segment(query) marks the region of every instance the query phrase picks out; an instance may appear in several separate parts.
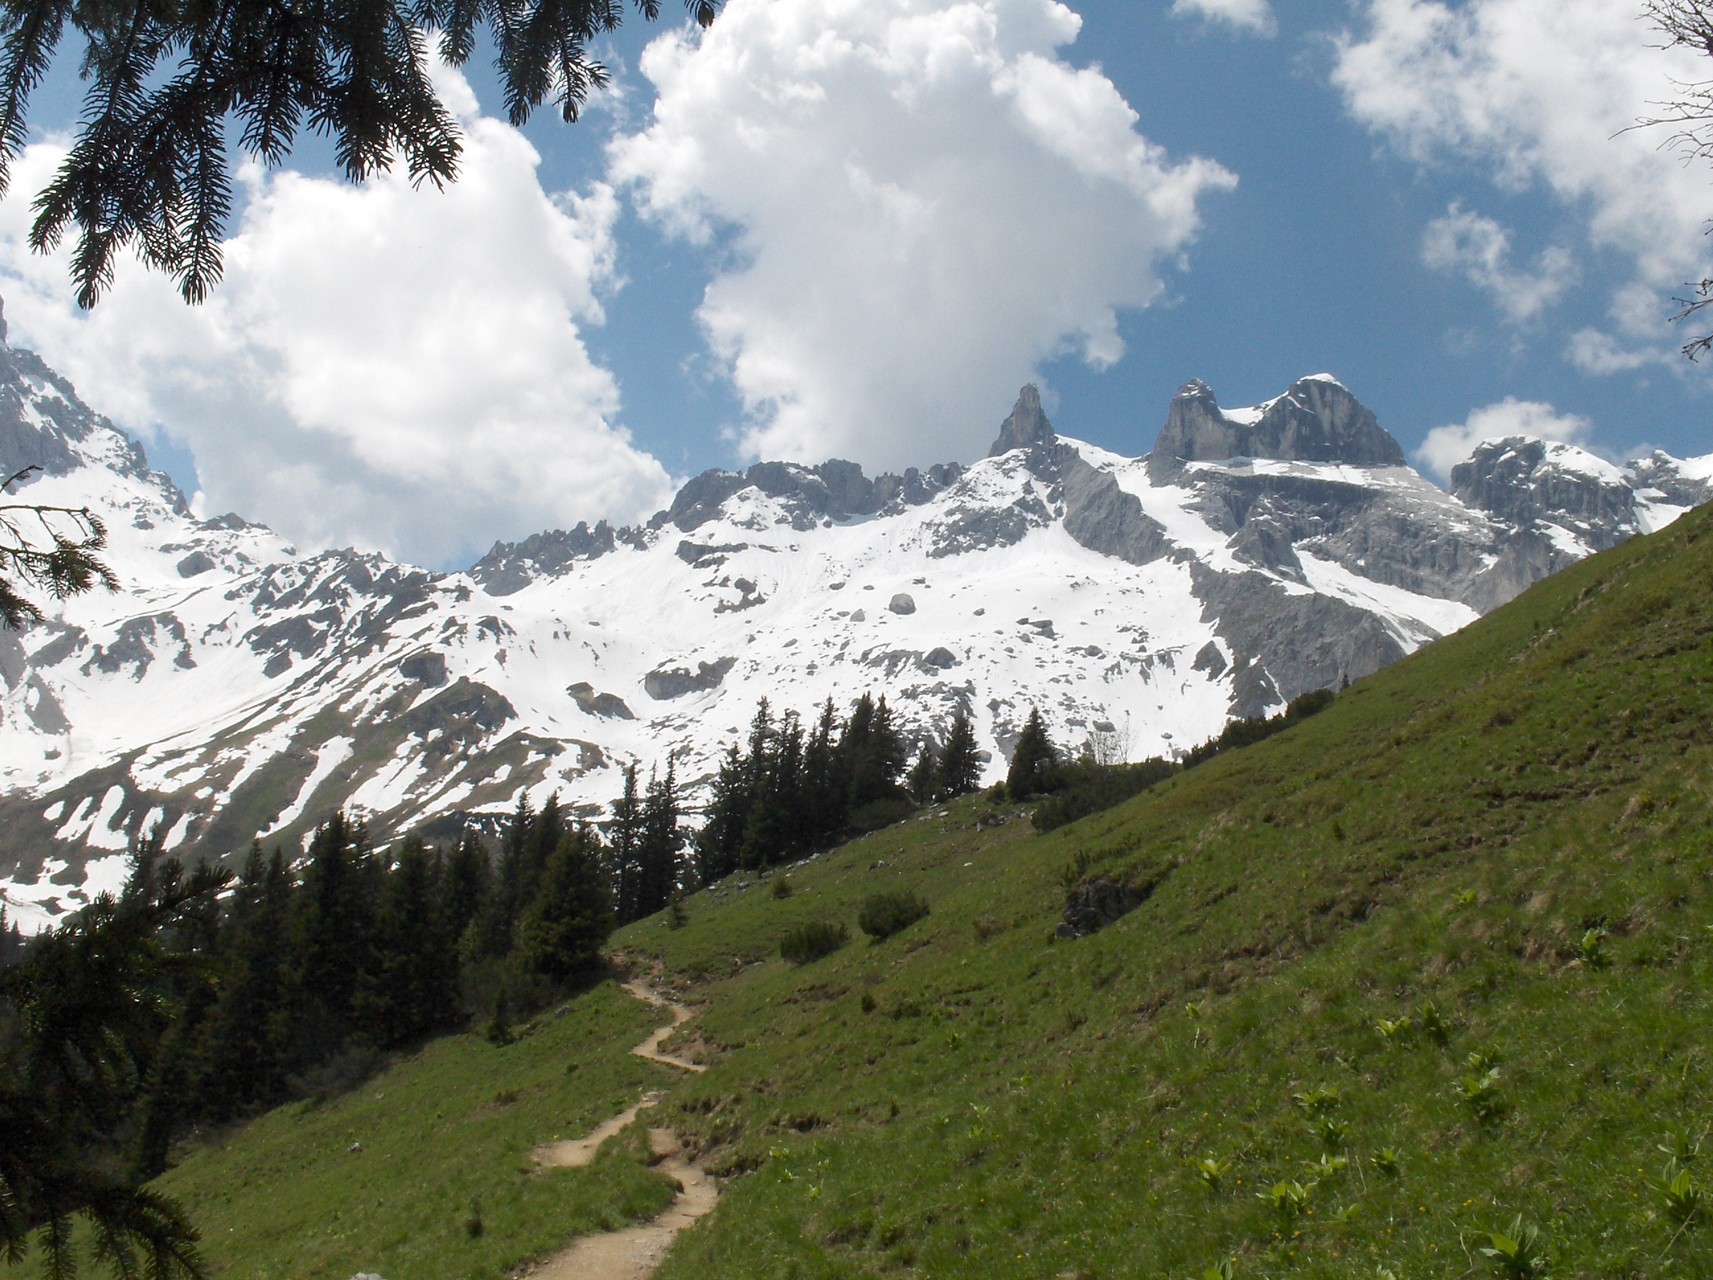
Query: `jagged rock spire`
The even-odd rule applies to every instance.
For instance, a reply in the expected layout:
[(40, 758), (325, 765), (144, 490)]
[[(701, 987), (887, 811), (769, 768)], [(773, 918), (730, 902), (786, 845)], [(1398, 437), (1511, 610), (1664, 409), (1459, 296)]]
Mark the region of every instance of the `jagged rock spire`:
[(1057, 442), (1054, 429), (1042, 410), (1038, 388), (1032, 383), (1021, 388), (1018, 399), (1011, 413), (1001, 426), (1000, 431), (987, 456), (995, 457), (1015, 449), (1029, 449)]

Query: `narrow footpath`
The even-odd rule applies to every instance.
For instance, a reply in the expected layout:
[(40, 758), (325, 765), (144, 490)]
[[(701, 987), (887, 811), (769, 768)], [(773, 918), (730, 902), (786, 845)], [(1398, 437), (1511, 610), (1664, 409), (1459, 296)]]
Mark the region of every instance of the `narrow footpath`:
[[(650, 1128), (649, 1141), (655, 1167), (677, 1181), (680, 1190), (670, 1205), (652, 1221), (612, 1232), (582, 1237), (562, 1252), (520, 1274), (531, 1280), (646, 1280), (655, 1272), (678, 1233), (714, 1209), (719, 1191), (711, 1178), (685, 1153), (676, 1135), (668, 1128)], [(580, 1167), (590, 1163), (603, 1143), (635, 1121), (641, 1112), (654, 1106), (664, 1094), (657, 1090), (579, 1139), (545, 1144), (534, 1149), (535, 1160), (540, 1167)], [(686, 1072), (701, 1073), (705, 1066), (661, 1050), (665, 1041), (695, 1012), (637, 979), (624, 984), (624, 990), (639, 1000), (669, 1011), (672, 1022), (656, 1030), (631, 1050), (633, 1055)]]

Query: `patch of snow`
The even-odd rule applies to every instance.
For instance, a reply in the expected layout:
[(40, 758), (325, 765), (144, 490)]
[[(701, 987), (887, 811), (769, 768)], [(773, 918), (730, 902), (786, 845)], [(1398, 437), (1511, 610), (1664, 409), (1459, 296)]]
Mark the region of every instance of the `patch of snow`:
[(355, 741), (352, 737), (332, 737), (316, 752), (316, 763), (300, 788), (293, 802), (281, 811), (270, 830), (277, 830), (294, 822), (302, 816), (321, 784), (343, 763), (352, 755)]

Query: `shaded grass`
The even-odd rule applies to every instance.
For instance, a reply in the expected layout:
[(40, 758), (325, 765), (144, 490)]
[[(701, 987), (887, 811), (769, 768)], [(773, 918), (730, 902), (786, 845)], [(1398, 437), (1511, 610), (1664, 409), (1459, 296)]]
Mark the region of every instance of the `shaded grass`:
[[(673, 1197), (672, 1185), (648, 1169), (643, 1129), (607, 1147), (590, 1168), (535, 1171), (529, 1153), (537, 1143), (583, 1134), (659, 1083), (664, 1072), (627, 1053), (652, 1028), (656, 1015), (609, 983), (540, 1018), (521, 1039), (502, 1049), (469, 1035), (439, 1040), (351, 1094), (325, 1103), (286, 1105), (223, 1140), (191, 1151), (158, 1185), (190, 1208), (218, 1277), (347, 1277), (364, 1270), (392, 1277), (502, 1277), (519, 1264), (555, 1250), (574, 1236), (653, 1216)], [(472, 1235), (468, 1226), (479, 1205), (481, 1235)]]

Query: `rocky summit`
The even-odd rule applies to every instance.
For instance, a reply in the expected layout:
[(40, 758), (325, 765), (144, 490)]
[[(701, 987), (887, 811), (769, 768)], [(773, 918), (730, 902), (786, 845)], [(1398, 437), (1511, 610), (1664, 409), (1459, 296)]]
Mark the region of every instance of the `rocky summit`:
[(221, 856), (262, 838), (290, 842), (339, 806), (365, 817), (377, 839), (408, 828), (441, 834), (511, 807), (522, 790), (598, 819), (621, 788), (620, 769), (675, 761), (692, 799), (766, 696), (777, 713), (884, 693), (909, 737), (942, 739), (957, 711), (971, 717), (990, 781), (1001, 775), (1031, 706), (1039, 708), (1057, 742), (1137, 759), (1182, 751), (1216, 734), (1228, 719), (1272, 712), (1297, 694), (1359, 678), (1473, 619), (1564, 564), (1669, 521), (1713, 493), (1713, 457), (1685, 462), (1659, 455), (1619, 468), (1568, 445), (1521, 439), (1483, 443), (1443, 491), (1414, 472), (1373, 413), (1330, 376), (1305, 377), (1262, 406), (1225, 410), (1201, 382), (1183, 387), (1150, 454), (1128, 458), (1057, 434), (1034, 387), (1024, 388), (985, 459), (871, 477), (850, 461), (774, 462), (698, 476), (644, 526), (579, 525), (496, 546), (467, 572), (435, 573), (351, 550), (305, 553), (238, 515), (199, 519), (167, 478), (35, 355), (0, 344), (0, 465), (45, 468), (12, 494), (15, 501), (91, 507), (105, 518), (122, 591), (73, 597), (24, 634), (0, 633), (0, 884), (15, 919), (37, 928), (121, 880), (129, 842), (155, 828), (183, 856)]

